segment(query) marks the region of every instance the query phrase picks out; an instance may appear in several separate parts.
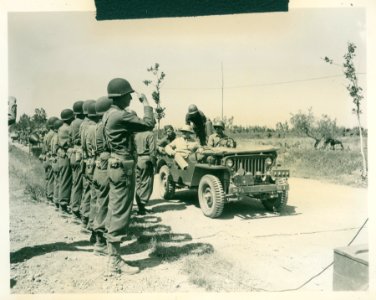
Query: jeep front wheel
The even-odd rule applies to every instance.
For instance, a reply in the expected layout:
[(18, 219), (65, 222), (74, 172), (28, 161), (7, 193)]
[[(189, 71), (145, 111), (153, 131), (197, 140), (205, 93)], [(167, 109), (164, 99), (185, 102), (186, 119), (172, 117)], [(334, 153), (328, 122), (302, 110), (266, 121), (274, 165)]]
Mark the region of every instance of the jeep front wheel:
[(172, 198), (174, 196), (175, 192), (175, 185), (172, 179), (168, 166), (165, 165), (160, 168), (160, 170), (158, 174), (160, 183), (159, 186), (160, 197), (167, 200)]
[(224, 205), (225, 200), (224, 193), (221, 181), (216, 176), (210, 175), (206, 175), (201, 178), (199, 185), (198, 192), (198, 196), (201, 209), (205, 216), (212, 218), (219, 217), (222, 213)]
[(261, 201), (266, 210), (271, 211), (279, 212), (279, 213), (283, 211), (287, 204), (288, 196), (288, 192), (286, 191), (285, 191), (278, 193), (278, 198), (268, 199), (262, 199)]

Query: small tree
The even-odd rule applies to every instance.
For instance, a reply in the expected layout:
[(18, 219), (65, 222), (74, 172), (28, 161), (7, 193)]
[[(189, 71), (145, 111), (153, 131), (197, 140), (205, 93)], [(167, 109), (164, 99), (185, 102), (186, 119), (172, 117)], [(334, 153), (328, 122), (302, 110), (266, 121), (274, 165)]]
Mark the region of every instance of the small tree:
[(315, 119), (312, 110), (312, 108), (309, 108), (308, 113), (304, 113), (300, 111), (299, 112), (295, 114), (291, 114), (290, 122), (294, 130), (301, 134), (305, 135), (315, 140), (314, 147), (316, 150), (318, 146), (320, 141), (321, 141), (321, 137), (318, 133), (315, 127)]
[(336, 120), (332, 120), (328, 115), (324, 115), (319, 119), (317, 120), (314, 115), (311, 108), (309, 108), (307, 113), (299, 112), (295, 114), (291, 114), (290, 122), (292, 125), (294, 130), (301, 134), (303, 134), (315, 140), (314, 148), (317, 149), (322, 139), (334, 138), (338, 131), (336, 124)]
[(159, 64), (155, 62), (154, 66), (148, 67), (147, 71), (152, 73), (155, 77), (154, 81), (152, 80), (144, 80), (143, 83), (147, 86), (151, 85), (154, 87), (154, 91), (152, 93), (152, 97), (157, 105), (156, 110), (156, 116), (158, 124), (158, 134), (159, 136), (160, 126), (160, 121), (164, 116), (165, 118), (165, 108), (161, 107), (160, 102), (161, 97), (160, 96), (160, 91), (162, 83), (165, 77), (166, 76), (164, 72), (159, 70)]
[[(362, 127), (360, 122), (361, 108), (361, 103), (364, 98), (362, 94), (363, 89), (358, 85), (358, 78), (357, 78), (355, 66), (353, 61), (356, 55), (355, 53), (356, 45), (352, 43), (348, 43), (347, 48), (347, 53), (344, 55), (343, 71), (346, 78), (349, 82), (346, 88), (348, 91), (354, 105), (352, 112), (356, 115), (357, 119), (360, 142), (360, 150), (362, 158), (362, 162), (363, 166), (361, 175), (362, 179), (367, 179), (367, 165), (365, 156), (364, 152)], [(334, 64), (333, 60), (325, 56), (324, 61), (330, 64)]]
[(45, 125), (47, 121), (47, 115), (44, 109), (45, 108), (37, 108), (36, 107), (35, 112), (31, 119), (32, 123), (32, 128), (34, 129), (38, 129), (38, 130), (42, 129)]
[(287, 134), (289, 130), (289, 126), (287, 121), (283, 122), (282, 124), (282, 122), (278, 122), (276, 125), (276, 130), (279, 138), (280, 137), (286, 137), (286, 133)]
[(25, 132), (30, 130), (32, 126), (30, 125), (32, 124), (30, 116), (29, 116), (25, 113), (21, 115), (17, 124), (17, 129), (21, 130), (21, 131)]

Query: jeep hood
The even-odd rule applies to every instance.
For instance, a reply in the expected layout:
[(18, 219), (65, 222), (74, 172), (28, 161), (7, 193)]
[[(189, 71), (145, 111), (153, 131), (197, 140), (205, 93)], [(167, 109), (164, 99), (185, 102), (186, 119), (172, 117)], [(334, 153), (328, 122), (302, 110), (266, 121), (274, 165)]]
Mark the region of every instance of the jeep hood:
[(278, 149), (277, 147), (262, 145), (255, 145), (248, 147), (228, 148), (224, 147), (208, 148), (204, 148), (203, 154), (212, 155), (223, 155), (221, 156), (230, 155), (253, 154), (260, 153), (276, 152)]

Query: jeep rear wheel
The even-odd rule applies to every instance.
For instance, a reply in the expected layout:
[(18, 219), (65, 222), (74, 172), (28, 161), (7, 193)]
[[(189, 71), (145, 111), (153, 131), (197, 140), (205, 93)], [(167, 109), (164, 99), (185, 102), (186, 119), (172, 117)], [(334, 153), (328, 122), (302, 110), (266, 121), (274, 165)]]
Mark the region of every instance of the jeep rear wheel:
[(205, 216), (212, 218), (219, 217), (222, 213), (224, 205), (225, 200), (224, 193), (221, 181), (216, 176), (210, 175), (206, 175), (201, 178), (199, 185), (198, 192), (198, 196), (201, 209)]
[(269, 199), (262, 199), (261, 201), (266, 210), (271, 211), (278, 212), (282, 212), (286, 206), (287, 204), (288, 197), (288, 193), (287, 191), (283, 191), (279, 193), (277, 198)]
[(168, 166), (164, 165), (160, 169), (158, 174), (160, 183), (159, 186), (160, 197), (167, 200), (172, 198), (174, 196), (175, 192), (175, 185), (172, 179)]

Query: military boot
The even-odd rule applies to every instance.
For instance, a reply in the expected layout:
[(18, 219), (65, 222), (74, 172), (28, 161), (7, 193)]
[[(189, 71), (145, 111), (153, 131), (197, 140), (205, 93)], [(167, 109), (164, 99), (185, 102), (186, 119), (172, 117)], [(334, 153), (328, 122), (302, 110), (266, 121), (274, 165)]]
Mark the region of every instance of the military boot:
[(101, 256), (107, 255), (108, 253), (106, 240), (104, 236), (103, 237), (103, 232), (98, 232), (100, 231), (96, 232), (96, 242), (94, 246), (94, 255)]
[(66, 218), (70, 217), (69, 211), (68, 210), (67, 205), (60, 205), (59, 214), (61, 217)]
[(112, 243), (108, 242), (108, 247), (109, 259), (107, 269), (107, 274), (109, 275), (122, 273), (123, 274), (132, 275), (137, 273), (140, 271), (138, 267), (134, 267), (129, 265), (121, 258), (120, 253), (120, 243)]
[(96, 242), (96, 235), (95, 231), (91, 230), (91, 235), (89, 239), (89, 242), (93, 244), (97, 243)]
[(89, 234), (92, 232), (87, 228), (88, 222), (88, 217), (82, 216), (82, 221), (81, 228), (80, 232), (83, 233)]

